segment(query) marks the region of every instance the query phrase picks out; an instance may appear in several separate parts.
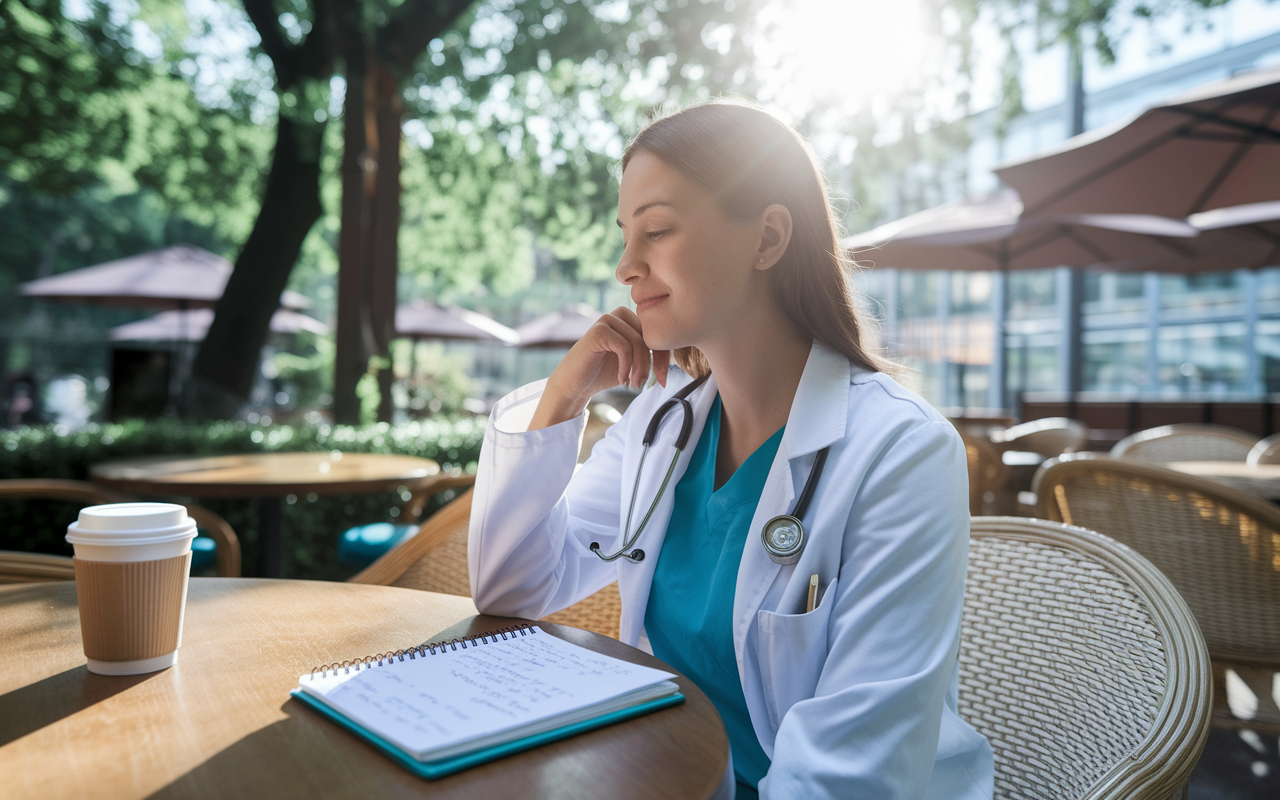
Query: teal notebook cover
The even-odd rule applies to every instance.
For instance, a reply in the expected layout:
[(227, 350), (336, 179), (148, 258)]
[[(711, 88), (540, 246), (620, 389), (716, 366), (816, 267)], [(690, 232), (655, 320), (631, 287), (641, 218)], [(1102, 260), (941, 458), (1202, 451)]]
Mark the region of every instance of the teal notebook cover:
[(474, 766), (579, 734), (640, 716), (685, 702), (683, 694), (677, 693), (632, 706), (600, 716), (476, 751), (435, 761), (419, 761), (393, 744), (321, 702), (296, 689), (291, 692), (291, 696), (319, 713), (363, 738), (410, 771), (423, 778), (434, 780)]

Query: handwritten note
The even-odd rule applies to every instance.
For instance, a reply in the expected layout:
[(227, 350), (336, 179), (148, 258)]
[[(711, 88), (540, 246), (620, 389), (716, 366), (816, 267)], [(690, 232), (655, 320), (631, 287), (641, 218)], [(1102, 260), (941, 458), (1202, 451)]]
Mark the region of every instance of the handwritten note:
[(618, 660), (572, 644), (534, 628), (531, 633), (462, 648), (443, 650), (354, 672), (300, 677), (299, 687), (355, 721), (420, 758), (467, 743), (599, 705), (675, 678), (672, 674)]

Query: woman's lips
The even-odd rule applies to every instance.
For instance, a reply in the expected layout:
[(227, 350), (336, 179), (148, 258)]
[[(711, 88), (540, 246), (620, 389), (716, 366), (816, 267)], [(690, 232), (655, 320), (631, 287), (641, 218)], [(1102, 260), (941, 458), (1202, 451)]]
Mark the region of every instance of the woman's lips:
[(664, 294), (659, 296), (652, 297), (638, 303), (636, 308), (637, 314), (639, 312), (653, 307), (667, 298), (669, 296)]

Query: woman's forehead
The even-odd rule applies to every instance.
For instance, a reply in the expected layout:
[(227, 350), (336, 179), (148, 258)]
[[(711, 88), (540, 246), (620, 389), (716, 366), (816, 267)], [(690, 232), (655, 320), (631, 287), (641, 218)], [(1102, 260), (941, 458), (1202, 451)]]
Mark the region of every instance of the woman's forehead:
[(699, 202), (707, 192), (661, 159), (645, 151), (638, 151), (628, 162), (622, 176), (619, 192), (619, 220), (624, 223), (654, 207), (686, 208)]

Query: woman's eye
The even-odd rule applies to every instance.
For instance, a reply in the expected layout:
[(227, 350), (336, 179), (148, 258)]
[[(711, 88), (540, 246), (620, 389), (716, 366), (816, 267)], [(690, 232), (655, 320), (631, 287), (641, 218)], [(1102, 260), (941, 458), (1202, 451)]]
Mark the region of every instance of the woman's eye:
[(665, 235), (670, 232), (668, 228), (663, 230), (653, 231), (646, 233), (647, 238), (651, 241), (655, 241), (661, 238)]

